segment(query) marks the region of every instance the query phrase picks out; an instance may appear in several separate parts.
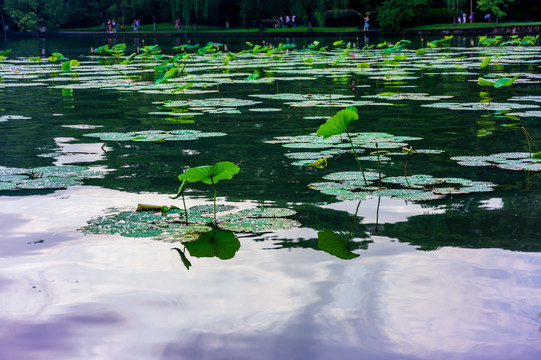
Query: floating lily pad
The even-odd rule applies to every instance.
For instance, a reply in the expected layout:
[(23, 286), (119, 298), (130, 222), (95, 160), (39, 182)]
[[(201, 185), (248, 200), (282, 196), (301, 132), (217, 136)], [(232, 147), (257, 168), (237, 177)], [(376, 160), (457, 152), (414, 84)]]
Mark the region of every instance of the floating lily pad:
[(387, 189), (383, 190), (374, 191), (371, 195), (385, 197), (396, 199), (417, 201), (432, 200), (443, 198), (443, 196), (441, 195), (434, 194), (430, 191), (411, 189)]
[(238, 232), (256, 232), (254, 233), (262, 232), (282, 230), (287, 230), (295, 228), (300, 226), (299, 222), (291, 219), (283, 218), (268, 218), (256, 218), (233, 220), (225, 222), (219, 225), (221, 228), (226, 230)]
[(124, 133), (112, 132), (105, 132), (82, 134), (86, 137), (100, 138), (101, 140), (110, 142), (115, 141), (129, 141), (150, 142), (196, 140), (205, 137), (214, 137), (225, 136), (227, 133), (217, 132), (209, 132), (205, 133), (197, 130), (175, 130), (171, 131), (155, 130), (150, 130), (148, 131), (141, 131)]
[(364, 171), (364, 178), (362, 172), (358, 171), (347, 171), (345, 172), (337, 172), (329, 174), (323, 177), (324, 179), (336, 181), (345, 181), (358, 180), (362, 181), (366, 178), (368, 182), (376, 180), (380, 178), (380, 174), (374, 172), (370, 172)]
[(0, 182), (0, 190), (4, 190), (13, 189), (17, 187), (17, 184), (10, 182)]

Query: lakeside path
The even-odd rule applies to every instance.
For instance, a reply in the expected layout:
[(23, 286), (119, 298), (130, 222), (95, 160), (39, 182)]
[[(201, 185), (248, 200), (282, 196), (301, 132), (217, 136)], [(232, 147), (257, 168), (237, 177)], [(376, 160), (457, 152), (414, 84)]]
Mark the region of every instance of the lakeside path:
[[(358, 36), (376, 36), (381, 35), (380, 29), (375, 29), (367, 31), (358, 30), (354, 31), (240, 31), (223, 29), (222, 31), (177, 31), (173, 30), (169, 31), (128, 31), (111, 34), (103, 31), (52, 31), (44, 33), (39, 33), (39, 37), (140, 37), (148, 36), (161, 37), (168, 37), (189, 36), (212, 37), (218, 35), (224, 35), (234, 37), (266, 37), (270, 36), (283, 37), (315, 37)], [(469, 35), (536, 35), (541, 33), (541, 25), (538, 23), (533, 24), (493, 26), (487, 27), (486, 24), (480, 23), (485, 26), (473, 27), (455, 27), (432, 29), (404, 29), (397, 32), (387, 33), (387, 35), (407, 36), (418, 35), (424, 36)], [(7, 37), (32, 37), (32, 33), (22, 33), (10, 32)]]

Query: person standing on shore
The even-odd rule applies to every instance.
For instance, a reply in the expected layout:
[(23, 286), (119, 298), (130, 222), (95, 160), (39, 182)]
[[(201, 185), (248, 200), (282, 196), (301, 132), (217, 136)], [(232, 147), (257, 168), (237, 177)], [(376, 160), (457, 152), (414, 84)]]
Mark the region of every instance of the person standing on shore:
[(363, 31), (368, 31), (369, 29), (369, 16), (368, 13), (364, 19), (364, 27)]

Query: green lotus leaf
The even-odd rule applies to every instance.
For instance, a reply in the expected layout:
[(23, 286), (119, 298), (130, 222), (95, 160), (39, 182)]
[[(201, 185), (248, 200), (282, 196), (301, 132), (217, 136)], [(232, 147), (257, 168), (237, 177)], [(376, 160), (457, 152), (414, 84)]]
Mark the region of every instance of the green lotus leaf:
[(239, 212), (240, 215), (244, 217), (257, 218), (270, 218), (290, 216), (295, 215), (296, 211), (286, 208), (271, 208), (265, 207), (263, 208), (256, 208), (246, 209)]
[(17, 188), (24, 189), (43, 189), (66, 188), (68, 187), (82, 185), (83, 183), (74, 178), (52, 177), (45, 177), (32, 180), (27, 180), (17, 184)]
[(317, 136), (323, 136), (324, 139), (329, 137), (329, 136), (342, 134), (347, 131), (348, 126), (350, 122), (358, 120), (358, 115), (356, 112), (349, 109), (341, 110), (330, 119), (327, 120), (326, 123), (320, 126), (317, 132)]
[(419, 201), (439, 199), (444, 196), (434, 194), (430, 191), (411, 189), (385, 189), (373, 192), (372, 195), (377, 196), (386, 197), (396, 199), (406, 200)]
[(318, 232), (318, 245), (319, 249), (328, 253), (341, 259), (348, 260), (356, 258), (361, 255), (353, 253), (349, 250), (347, 242), (343, 239), (339, 235), (328, 229), (323, 230)]
[[(190, 207), (189, 210), (190, 213), (207, 214), (212, 215), (214, 211), (214, 207), (211, 203), (206, 205), (198, 205)], [(216, 206), (216, 212), (218, 213), (223, 212), (230, 211), (236, 208), (236, 207), (232, 205), (218, 204)]]
[(228, 161), (220, 162), (213, 165), (201, 166), (187, 169), (183, 174), (178, 176), (179, 180), (182, 181), (186, 179), (190, 182), (196, 182), (201, 181), (207, 184), (212, 185), (222, 180), (230, 180), (233, 176), (239, 172), (239, 167), (233, 163)]
[[(358, 171), (347, 171), (345, 172), (337, 172), (326, 175), (323, 178), (327, 180), (341, 181), (356, 180), (363, 180), (363, 176), (362, 172)], [(364, 172), (364, 175), (367, 181), (371, 181), (376, 180), (380, 178), (379, 174), (375, 172)], [(381, 174), (382, 178), (385, 175)]]
[(194, 241), (184, 242), (183, 243), (191, 256), (198, 257), (217, 257), (223, 260), (231, 259), (240, 248), (241, 244), (237, 237), (232, 232), (214, 229), (200, 235), (198, 239)]
[(15, 188), (18, 186), (14, 183), (10, 182), (0, 182), (0, 190), (6, 190)]
[(297, 221), (285, 218), (275, 218), (261, 217), (263, 218), (234, 219), (221, 223), (220, 227), (227, 230), (238, 232), (253, 232), (255, 233), (282, 230), (287, 230), (299, 227), (301, 224)]
[(501, 78), (496, 81), (493, 86), (496, 88), (511, 86), (514, 82), (521, 74), (519, 74), (512, 78)]
[(139, 228), (135, 229), (131, 229), (127, 231), (120, 233), (121, 236), (128, 237), (154, 237), (162, 233), (164, 229), (150, 228)]

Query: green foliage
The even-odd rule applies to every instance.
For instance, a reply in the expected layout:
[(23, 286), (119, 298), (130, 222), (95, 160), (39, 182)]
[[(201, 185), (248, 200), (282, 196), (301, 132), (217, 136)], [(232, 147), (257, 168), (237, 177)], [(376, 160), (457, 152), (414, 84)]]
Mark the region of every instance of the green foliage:
[(515, 1), (513, 0), (478, 0), (476, 8), (483, 12), (491, 13), (498, 17), (498, 18), (502, 18), (506, 16), (508, 14), (499, 7), (509, 4), (508, 3)]
[(324, 139), (329, 137), (333, 135), (339, 135), (347, 132), (348, 127), (350, 122), (358, 120), (358, 116), (357, 112), (350, 109), (341, 110), (330, 119), (327, 120), (325, 124), (321, 125), (317, 132), (317, 136), (323, 136)]
[(411, 20), (415, 17), (416, 11), (418, 11), (422, 8), (427, 6), (429, 1), (427, 0), (385, 0), (378, 8), (378, 18), (379, 24), (384, 31), (394, 31), (398, 30), (407, 22)]
[(38, 23), (42, 23), (49, 28), (57, 28), (65, 21), (65, 6), (63, 0), (5, 0), (4, 2), (5, 10), (15, 23), (20, 30), (28, 32), (37, 29)]
[(223, 161), (210, 166), (202, 166), (191, 168), (187, 170), (182, 174), (178, 176), (179, 180), (182, 181), (186, 180), (191, 183), (200, 181), (206, 184), (212, 185), (215, 184), (221, 180), (230, 180), (233, 176), (239, 172), (239, 167), (233, 163), (228, 161)]

